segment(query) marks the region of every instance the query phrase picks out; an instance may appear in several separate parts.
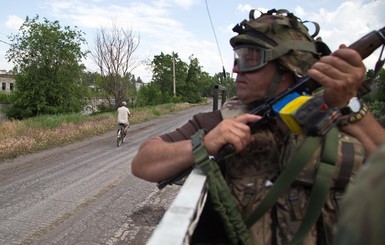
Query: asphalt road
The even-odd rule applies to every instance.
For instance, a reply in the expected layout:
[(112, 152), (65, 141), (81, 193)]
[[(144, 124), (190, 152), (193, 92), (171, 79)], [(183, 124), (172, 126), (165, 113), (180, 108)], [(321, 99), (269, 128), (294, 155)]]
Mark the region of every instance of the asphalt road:
[(0, 244), (145, 244), (157, 224), (177, 193), (180, 186), (169, 186), (159, 191), (156, 184), (144, 181), (135, 177), (131, 174), (131, 161), (140, 145), (146, 138), (169, 131), (185, 123), (194, 113), (212, 110), (212, 105), (196, 107), (148, 122), (131, 126), (125, 143), (119, 149), (116, 145), (115, 131), (80, 142), (63, 147), (21, 157), (10, 161), (0, 162)]

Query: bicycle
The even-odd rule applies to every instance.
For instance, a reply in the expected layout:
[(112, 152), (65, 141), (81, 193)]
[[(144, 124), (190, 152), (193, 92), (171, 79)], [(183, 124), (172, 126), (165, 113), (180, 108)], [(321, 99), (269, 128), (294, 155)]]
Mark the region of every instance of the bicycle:
[[(120, 147), (125, 141), (126, 134), (125, 131), (125, 125), (120, 123), (119, 123), (119, 128), (117, 132), (117, 147)], [(129, 126), (128, 124), (127, 129)]]

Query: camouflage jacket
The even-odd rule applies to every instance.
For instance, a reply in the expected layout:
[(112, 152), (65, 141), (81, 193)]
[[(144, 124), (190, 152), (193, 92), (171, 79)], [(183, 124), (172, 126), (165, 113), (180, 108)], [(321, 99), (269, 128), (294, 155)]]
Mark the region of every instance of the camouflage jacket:
[[(293, 148), (298, 147), (304, 139), (302, 136), (285, 133), (278, 129), (278, 125), (270, 125), (255, 132), (256, 140), (250, 144), (241, 152), (226, 160), (224, 167), (225, 178), (237, 201), (238, 208), (244, 217), (252, 213), (263, 199), (279, 174), (281, 169), (286, 165)], [(274, 244), (287, 244), (292, 238), (301, 223), (309, 198), (309, 194), (320, 158), (321, 146), (319, 146), (306, 166), (297, 178), (295, 182), (286, 194), (278, 199), (275, 206), (250, 228), (250, 232), (254, 244)], [(309, 234), (305, 238), (302, 244), (331, 244), (333, 230), (337, 221), (337, 211), (338, 205), (337, 200), (346, 185), (364, 162), (364, 151), (362, 145), (355, 138), (340, 132), (337, 166), (337, 170), (334, 176), (329, 197), (322, 210), (322, 216)], [(249, 111), (237, 98), (231, 98), (221, 108), (223, 118), (231, 118)]]

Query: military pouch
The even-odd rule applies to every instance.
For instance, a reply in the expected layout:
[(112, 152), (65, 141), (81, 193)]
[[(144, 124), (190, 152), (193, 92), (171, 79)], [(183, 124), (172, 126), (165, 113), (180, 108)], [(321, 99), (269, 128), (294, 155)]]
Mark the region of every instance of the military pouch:
[(316, 96), (318, 97), (313, 97), (307, 101), (295, 112), (294, 117), (295, 119), (301, 127), (304, 135), (323, 136), (336, 124), (337, 120), (341, 115), (339, 109), (334, 107), (330, 107), (326, 104), (321, 96)]
[(324, 101), (322, 96), (306, 96), (293, 92), (285, 97), (273, 106), (274, 111), (285, 124), (292, 133), (297, 134), (313, 136), (323, 136), (327, 134), (331, 128), (335, 126), (338, 119), (341, 115), (338, 109), (334, 107), (329, 107)]

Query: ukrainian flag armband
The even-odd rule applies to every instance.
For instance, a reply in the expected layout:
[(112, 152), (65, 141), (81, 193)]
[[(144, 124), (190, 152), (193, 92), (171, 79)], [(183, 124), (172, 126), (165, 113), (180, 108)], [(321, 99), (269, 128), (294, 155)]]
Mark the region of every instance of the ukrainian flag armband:
[(200, 129), (195, 134), (191, 136), (192, 144), (192, 152), (195, 160), (195, 164), (199, 165), (199, 164), (208, 159), (209, 159), (209, 155), (207, 151), (203, 142), (203, 137), (205, 136), (206, 132), (206, 130)]

